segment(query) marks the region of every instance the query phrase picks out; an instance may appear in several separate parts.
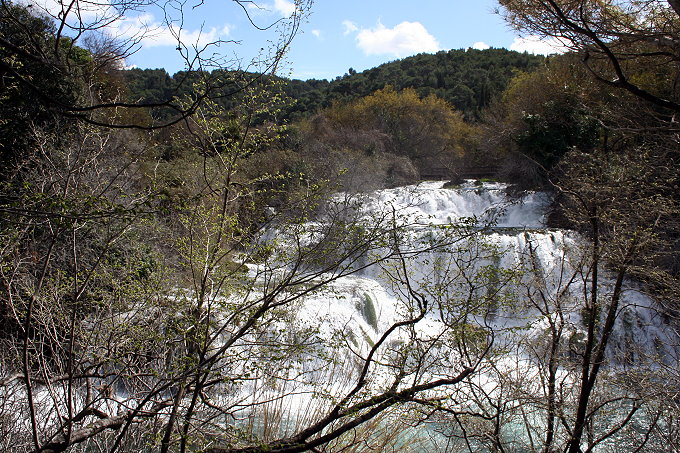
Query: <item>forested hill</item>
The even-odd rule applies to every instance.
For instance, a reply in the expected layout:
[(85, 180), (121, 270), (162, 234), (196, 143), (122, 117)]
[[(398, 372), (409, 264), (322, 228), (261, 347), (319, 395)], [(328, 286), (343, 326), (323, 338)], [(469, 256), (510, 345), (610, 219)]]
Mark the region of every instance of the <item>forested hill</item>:
[(366, 96), (387, 85), (391, 85), (398, 90), (413, 88), (422, 96), (434, 94), (450, 103), (458, 110), (463, 112), (468, 119), (476, 118), (483, 107), (487, 106), (493, 97), (501, 93), (517, 70), (526, 71), (538, 67), (543, 61), (545, 57), (501, 49), (491, 49), (484, 50), (464, 49), (444, 51), (433, 54), (421, 54), (387, 63), (359, 73), (350, 68), (347, 74), (330, 82), (323, 80), (310, 80), (306, 81), (290, 80), (285, 92), (298, 101), (293, 109), (293, 116), (327, 107), (333, 100), (346, 100)]
[[(299, 119), (322, 108), (330, 106), (334, 101), (341, 100), (346, 101), (368, 95), (388, 85), (398, 90), (413, 88), (422, 96), (434, 94), (450, 103), (469, 119), (476, 119), (480, 112), (494, 97), (502, 92), (517, 70), (528, 71), (543, 63), (544, 57), (502, 49), (472, 50), (459, 49), (439, 52), (435, 54), (421, 54), (387, 63), (362, 72), (357, 72), (350, 68), (346, 74), (333, 80), (294, 80), (282, 79), (285, 92), (295, 101), (285, 109), (285, 116), (289, 119)], [(163, 69), (151, 70), (132, 69), (126, 72), (131, 99), (147, 102), (157, 102), (166, 98), (180, 82), (188, 89), (193, 85), (186, 80), (187, 74), (183, 72), (170, 76)], [(229, 97), (223, 102), (234, 102), (234, 97)]]

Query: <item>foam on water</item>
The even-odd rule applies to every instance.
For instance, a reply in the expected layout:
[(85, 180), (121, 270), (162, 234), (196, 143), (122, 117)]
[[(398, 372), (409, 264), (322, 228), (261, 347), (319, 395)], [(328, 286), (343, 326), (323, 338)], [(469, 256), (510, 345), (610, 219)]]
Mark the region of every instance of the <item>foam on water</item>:
[[(589, 246), (577, 233), (561, 230), (547, 230), (545, 224), (551, 195), (532, 191), (517, 197), (509, 197), (506, 184), (468, 182), (457, 188), (444, 188), (444, 182), (425, 182), (417, 185), (377, 191), (364, 197), (361, 209), (369, 216), (385, 210), (398, 213), (402, 221), (418, 226), (412, 238), (416, 240), (426, 234), (437, 234), (435, 229), (428, 233), (428, 226), (455, 225), (463, 219), (470, 219), (480, 227), (491, 227), (475, 240), (483, 242), (492, 252), (482, 252), (475, 267), (479, 269), (491, 266), (498, 269), (515, 269), (524, 275), (507, 289), (517, 289), (518, 294), (527, 291), (517, 285), (539, 285), (554, 306), (540, 308), (520, 296), (511, 304), (500, 306), (494, 311), (493, 326), (501, 331), (522, 326), (532, 335), (539, 336), (544, 334), (545, 317), (559, 309), (573, 338), (583, 334), (582, 298), (588, 279), (580, 261)], [(626, 282), (622, 296), (616, 326), (610, 342), (609, 352), (630, 360), (644, 356), (673, 354), (676, 338), (658, 311), (656, 302), (642, 292), (632, 282)], [(396, 310), (387, 308), (399, 298), (399, 293), (378, 266), (362, 271), (362, 278), (346, 277), (333, 285), (333, 296), (326, 296), (322, 305), (315, 296), (308, 301), (317, 311), (323, 306), (330, 318), (337, 317), (336, 323), (360, 320), (362, 315), (357, 312), (356, 294), (372, 294), (371, 299), (393, 320)], [(448, 276), (439, 274), (453, 272), (444, 265), (452, 250), (414, 253), (405, 264), (415, 290)], [(602, 269), (601, 295), (605, 296), (612, 290), (613, 280), (606, 278), (607, 272)], [(363, 324), (361, 331), (370, 331)]]
[[(269, 326), (280, 333), (297, 323), (300, 332), (309, 332), (315, 346), (329, 348), (330, 361), (320, 350), (317, 357), (292, 363), (287, 371), (297, 376), (284, 382), (287, 397), (281, 405), (288, 419), (281, 428), (291, 433), (306, 422), (301, 414), (321, 411), (352, 387), (362, 359), (392, 325), (417, 314), (412, 295), (417, 294), (429, 303), (427, 315), (414, 326), (395, 330), (384, 343), (387, 353), (376, 358), (366, 390), (379, 389), (399, 372), (390, 363), (390, 354), (402, 353), (400, 347), (417, 338), (432, 348), (432, 361), (422, 379), (454, 375), (461, 361), (444, 340), (448, 334), (467, 322), (495, 331), (497, 349), (470, 381), (493, 396), (499, 373), (526, 384), (522, 390), (542, 398), (541, 370), (537, 364), (537, 352), (543, 350), (551, 323), (563, 322), (565, 349), (578, 347), (585, 335), (582, 308), (590, 274), (582, 270), (582, 258), (590, 245), (575, 232), (546, 229), (546, 219), (551, 197), (548, 193), (532, 192), (511, 198), (506, 184), (467, 182), (459, 187), (446, 189), (443, 182), (427, 182), (412, 186), (383, 190), (357, 197), (340, 194), (334, 198), (338, 207), (351, 197), (361, 201), (352, 209), (367, 221), (392, 216), (412, 227), (403, 236), (404, 262), (386, 260), (352, 275), (338, 276), (310, 273), (319, 281), (329, 281), (319, 289), (305, 294), (287, 309), (286, 316), (294, 313), (296, 319), (274, 319)], [(677, 337), (658, 310), (657, 303), (630, 280), (624, 286), (615, 327), (607, 350), (611, 368), (643, 363), (649, 358), (677, 359)], [(273, 270), (261, 264), (248, 264), (247, 278), (253, 283), (240, 295), (236, 289), (232, 295), (234, 306), (263, 297), (267, 286), (286, 279), (287, 274), (283, 257)], [(278, 400), (281, 390), (265, 387), (254, 378), (243, 385), (214, 396), (215, 400), (253, 402)], [(324, 216), (293, 234), (285, 231), (271, 230), (263, 235), (263, 241), (278, 241), (279, 247), (288, 244), (308, 245), (323, 239)], [(447, 234), (443, 226), (465, 224), (471, 234), (466, 238), (428, 249), (428, 241), (436, 242)], [(36, 397), (45, 413), (52, 413), (58, 402), (51, 402), (45, 390)], [(602, 268), (602, 298), (612, 292), (613, 281)], [(568, 386), (572, 378), (566, 368), (558, 369), (561, 385)], [(469, 306), (470, 301), (484, 301), (474, 309)], [(385, 251), (378, 248), (370, 252), (378, 256)], [(336, 367), (330, 370), (323, 368), (330, 362)], [(115, 407), (101, 407), (115, 414)], [(438, 347), (448, 356), (437, 355)], [(214, 347), (220, 349), (220, 339)]]
[(415, 185), (377, 191), (369, 196), (365, 209), (369, 211), (375, 211), (393, 206), (401, 214), (409, 219), (431, 224), (446, 224), (465, 218), (475, 218), (484, 222), (493, 222), (497, 227), (540, 228), (545, 226), (546, 211), (551, 197), (546, 193), (529, 192), (518, 198), (510, 197), (507, 193), (508, 185), (500, 183), (477, 183), (470, 181), (454, 189), (444, 188), (445, 183), (440, 181), (426, 182)]

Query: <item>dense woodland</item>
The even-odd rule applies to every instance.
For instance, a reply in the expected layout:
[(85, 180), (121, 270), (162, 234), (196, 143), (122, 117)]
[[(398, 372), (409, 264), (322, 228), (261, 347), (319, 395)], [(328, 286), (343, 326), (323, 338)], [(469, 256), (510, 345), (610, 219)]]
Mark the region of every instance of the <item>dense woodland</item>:
[[(662, 316), (677, 328), (680, 296), (680, 130), (677, 119), (680, 112), (680, 5), (674, 1), (501, 1), (509, 24), (523, 30), (568, 40), (571, 51), (546, 58), (499, 49), (444, 51), (405, 58), (359, 73), (351, 69), (336, 80), (293, 80), (226, 67), (208, 72), (123, 69), (126, 46), (101, 38), (79, 39), (102, 25), (80, 22), (80, 35), (64, 34), (65, 17), (48, 17), (14, 1), (0, 1), (0, 450), (29, 452), (92, 451), (204, 451), (208, 452), (393, 451), (397, 442), (374, 434), (394, 417), (409, 425), (436, 419), (461, 428), (460, 441), (491, 451), (512, 451), (497, 431), (505, 414), (492, 398), (464, 407), (460, 400), (438, 399), (427, 392), (457, 388), (480, 369), (489, 352), (493, 333), (459, 320), (451, 323), (451, 336), (434, 346), (418, 343), (394, 352), (395, 381), (388, 388), (371, 388), (371, 371), (391, 332), (422, 320), (429, 297), (412, 289), (398, 240), (404, 233), (388, 215), (365, 225), (351, 208), (329, 214), (327, 199), (334, 193), (354, 194), (441, 177), (455, 185), (471, 175), (509, 182), (515, 191), (548, 190), (555, 198), (549, 225), (577, 231), (591, 243), (581, 278), (590, 285), (581, 310), (585, 335), (575, 352), (560, 351), (558, 339), (546, 355), (546, 391), (538, 404), (547, 423), (528, 451), (608, 451), (607, 439), (625, 431), (625, 451), (676, 451), (680, 446), (680, 427), (677, 416), (680, 375), (677, 358), (617, 374), (603, 366), (622, 282), (632, 280), (659, 301)], [(257, 417), (273, 417), (263, 404), (220, 397), (261, 382), (283, 390), (306, 355), (329, 361), (315, 341), (315, 327), (296, 325), (293, 313), (298, 299), (356, 271), (360, 257), (384, 248), (387, 240), (396, 244), (374, 263), (394, 262), (396, 282), (413, 305), (409, 320), (394, 326), (360, 358), (350, 389), (318, 392), (325, 405), (285, 433), (252, 422)], [(462, 358), (436, 379), (418, 369), (444, 345)], [(557, 395), (558, 369), (573, 370), (575, 403)], [(321, 213), (332, 217), (313, 244), (306, 243), (302, 227)], [(297, 248), (261, 239), (268, 227), (297, 234)], [(279, 46), (286, 49), (309, 5), (301, 1)], [(474, 233), (462, 225), (434, 247), (447, 247)], [(599, 267), (615, 277), (613, 295), (598, 287)], [(617, 424), (597, 435), (598, 421), (611, 415)], [(616, 402), (627, 410), (619, 419), (608, 407)], [(252, 262), (265, 271), (252, 277)]]
[[(389, 85), (400, 91), (407, 88), (413, 88), (420, 97), (434, 95), (446, 101), (469, 120), (478, 120), (483, 109), (506, 88), (509, 81), (519, 71), (531, 71), (543, 63), (544, 57), (500, 49), (476, 50), (472, 49), (440, 51), (436, 54), (422, 54), (388, 63), (359, 73), (350, 67), (346, 74), (333, 80), (281, 80), (282, 91), (294, 101), (284, 108), (281, 119), (294, 120), (303, 118), (330, 106), (335, 102), (348, 102), (368, 95)], [(160, 102), (173, 93), (178, 85), (184, 86), (184, 94), (191, 89), (191, 85), (184, 82), (186, 74), (181, 72), (170, 77), (164, 69), (149, 70), (133, 69), (125, 72), (130, 98), (147, 102)], [(230, 108), (236, 100), (228, 96), (222, 100), (224, 108)]]

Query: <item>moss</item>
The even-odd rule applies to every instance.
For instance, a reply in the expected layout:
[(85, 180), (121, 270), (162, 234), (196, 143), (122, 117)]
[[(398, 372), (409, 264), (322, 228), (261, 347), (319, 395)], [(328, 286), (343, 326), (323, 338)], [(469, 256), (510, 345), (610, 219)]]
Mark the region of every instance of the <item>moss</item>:
[(357, 303), (357, 309), (361, 314), (364, 319), (369, 325), (375, 329), (377, 329), (377, 316), (374, 303), (371, 297), (368, 293), (365, 293), (363, 297), (361, 302)]
[(457, 190), (461, 188), (461, 184), (457, 183), (453, 181), (447, 181), (442, 187), (445, 189)]
[(375, 345), (375, 343), (369, 335), (362, 329), (361, 329), (364, 341), (365, 341), (365, 343), (369, 345), (369, 347), (373, 348)]

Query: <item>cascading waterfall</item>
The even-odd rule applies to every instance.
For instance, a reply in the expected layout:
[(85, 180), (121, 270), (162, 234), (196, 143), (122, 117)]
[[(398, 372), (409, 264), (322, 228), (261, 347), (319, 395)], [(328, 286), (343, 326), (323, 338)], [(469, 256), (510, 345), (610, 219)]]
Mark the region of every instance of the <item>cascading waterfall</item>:
[[(545, 228), (550, 194), (537, 192), (511, 198), (505, 184), (470, 181), (451, 189), (438, 181), (362, 194), (337, 194), (315, 221), (281, 223), (263, 233), (261, 240), (267, 252), (242, 258), (249, 271), (235, 278), (225, 296), (215, 295), (210, 326), (215, 329), (207, 353), (218, 355), (213, 366), (231, 377), (211, 388), (209, 406), (228, 408), (233, 417), (222, 423), (262, 438), (279, 439), (294, 435), (335, 409), (340, 410), (410, 386), (450, 379), (469, 367), (475, 372), (455, 384), (430, 389), (418, 395), (448, 410), (429, 414), (396, 407), (356, 436), (379, 445), (381, 441), (393, 451), (498, 451), (485, 440), (501, 439), (508, 451), (531, 451), (530, 444), (545, 431), (547, 378), (553, 371), (556, 390), (567, 413), (578, 396), (579, 362), (586, 336), (584, 299), (591, 276), (587, 263), (589, 244), (575, 232)], [(626, 371), (649, 372), (678, 360), (678, 338), (655, 302), (634, 282), (626, 280), (606, 353), (605, 372), (613, 404), (605, 406), (612, 421), (593, 428), (611, 432), (626, 415)], [(67, 391), (40, 388), (34, 397), (40, 419), (56, 418)], [(127, 391), (122, 378), (108, 399), (100, 399), (97, 408), (112, 413), (139, 403), (139, 397)], [(241, 314), (268, 301), (283, 301), (279, 309), (271, 308), (247, 334), (239, 335)], [(137, 310), (115, 314), (115, 322), (127, 323), (154, 317), (159, 313)], [(603, 265), (600, 294), (604, 299), (612, 292), (613, 280)], [(555, 445), (568, 439), (567, 429), (557, 427)], [(177, 299), (192, 299), (191, 291), (178, 289)], [(615, 450), (626, 443), (613, 436)], [(552, 347), (556, 366), (547, 362)], [(465, 415), (464, 421), (449, 415), (457, 412)], [(220, 355), (224, 345), (229, 343), (228, 354)], [(18, 406), (23, 394), (15, 393)]]
[[(506, 184), (469, 181), (455, 189), (443, 188), (444, 182), (425, 182), (418, 185), (377, 191), (362, 199), (362, 208), (368, 216), (377, 211), (392, 210), (399, 213), (401, 222), (409, 224), (427, 235), (428, 228), (457, 223), (463, 220), (472, 222), (479, 230), (487, 247), (491, 248), (475, 267), (490, 266), (500, 269), (517, 269), (528, 274), (554, 296), (561, 291), (575, 296), (570, 299), (563, 295), (566, 305), (561, 307), (577, 335), (581, 325), (578, 295), (584, 291), (583, 282), (566, 282), (568, 276), (580, 272), (578, 261), (588, 243), (575, 232), (546, 228), (547, 210), (550, 204), (550, 194), (532, 191), (518, 198), (508, 197)], [(623, 294), (619, 318), (611, 343), (611, 349), (621, 351), (633, 346), (643, 349), (647, 354), (669, 353), (674, 342), (665, 320), (657, 312), (655, 302), (633, 282), (627, 282)], [(307, 311), (324, 308), (329, 313), (336, 312), (338, 319), (353, 320), (363, 332), (378, 330), (364, 323), (364, 315), (356, 298), (366, 297), (371, 299), (380, 318), (390, 322), (395, 296), (378, 266), (374, 266), (360, 272), (360, 277), (353, 276), (345, 277), (332, 288), (337, 298), (322, 297), (324, 304), (310, 301)], [(413, 255), (406, 263), (413, 282), (431, 282), (440, 272), (441, 260), (447, 258), (447, 254), (435, 250)], [(498, 311), (498, 327), (523, 325), (539, 336), (542, 315), (528, 306), (519, 298), (515, 301), (518, 305)], [(605, 291), (614, 283), (610, 280), (604, 280)], [(517, 318), (518, 313), (522, 313), (522, 319)]]
[[(300, 319), (317, 320), (323, 341), (328, 342), (340, 331), (343, 341), (339, 347), (354, 351), (344, 356), (348, 360), (367, 352), (389, 326), (405, 317), (410, 308), (404, 301), (416, 293), (429, 300), (432, 307), (412, 331), (395, 331), (390, 338), (390, 351), (415, 340), (437, 343), (432, 339), (466, 325), (493, 330), (496, 348), (475, 378), (477, 387), (487, 389), (489, 397), (498, 394), (498, 379), (513, 380), (528, 394), (543, 396), (543, 361), (548, 345), (550, 327), (559, 323), (560, 333), (559, 341), (565, 365), (557, 371), (563, 388), (574, 387), (576, 379), (567, 356), (579, 354), (585, 337), (583, 299), (590, 277), (583, 260), (589, 244), (575, 232), (545, 228), (550, 195), (542, 192), (527, 193), (518, 198), (508, 197), (506, 184), (469, 181), (457, 188), (444, 188), (443, 182), (427, 182), (417, 185), (379, 191), (358, 197), (355, 208), (366, 222), (393, 217), (395, 223), (409, 226), (399, 240), (399, 260), (388, 260), (363, 268), (372, 259), (364, 259), (355, 274), (342, 277), (304, 299), (298, 314)], [(616, 323), (607, 350), (610, 369), (651, 362), (662, 363), (676, 358), (677, 339), (656, 305), (634, 282), (626, 281)], [(539, 417), (529, 424), (525, 414), (523, 420), (507, 423), (508, 436), (518, 445), (524, 445), (528, 433), (546, 423)], [(466, 231), (450, 243), (437, 241), (448, 229), (465, 225)], [(397, 240), (396, 236), (366, 254), (383, 257)], [(601, 293), (606, 296), (611, 290), (613, 281), (602, 268)], [(313, 244), (324, 221), (323, 215), (305, 238)], [(390, 380), (390, 371), (376, 366), (372, 380)], [(458, 390), (454, 399), (461, 408), (470, 397), (469, 390)], [(335, 204), (346, 204), (350, 195), (336, 195)], [(437, 376), (442, 365), (432, 363), (432, 376)], [(340, 384), (332, 388), (340, 394), (348, 387)], [(422, 451), (433, 451), (431, 444)], [(315, 391), (311, 386), (306, 389), (311, 394)], [(428, 248), (428, 241), (438, 244)], [(281, 233), (267, 235), (269, 239)]]

